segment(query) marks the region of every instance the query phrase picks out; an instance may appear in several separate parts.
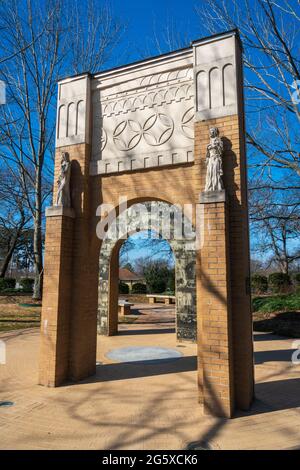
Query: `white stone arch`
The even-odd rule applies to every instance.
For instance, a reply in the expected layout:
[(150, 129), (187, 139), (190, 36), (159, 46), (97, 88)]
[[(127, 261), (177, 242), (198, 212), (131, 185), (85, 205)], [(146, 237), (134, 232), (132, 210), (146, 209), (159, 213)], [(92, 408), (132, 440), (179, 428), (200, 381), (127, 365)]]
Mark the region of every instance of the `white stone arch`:
[[(102, 243), (99, 260), (98, 310), (98, 334), (112, 335), (117, 333), (117, 323), (116, 318), (112, 319), (112, 315), (116, 316), (117, 308), (117, 299), (111, 299), (112, 295), (117, 296), (116, 288), (113, 289), (111, 284), (117, 273), (115, 271), (114, 276), (110, 276), (113, 260), (115, 249), (118, 253), (123, 240), (129, 235), (138, 231), (150, 230), (156, 232), (169, 242), (175, 259), (176, 319), (176, 334), (178, 340), (185, 340), (196, 341), (196, 278), (195, 265), (196, 261), (195, 240), (192, 235), (194, 233), (192, 225), (179, 208), (168, 203), (160, 201), (147, 201), (149, 202), (133, 204), (115, 219), (115, 224), (110, 227), (105, 238)], [(168, 214), (170, 215), (170, 229), (166, 230), (165, 222)], [(185, 229), (180, 238), (178, 226), (181, 222)], [(127, 218), (127, 225), (122, 224)], [(116, 238), (116, 227), (119, 231)]]

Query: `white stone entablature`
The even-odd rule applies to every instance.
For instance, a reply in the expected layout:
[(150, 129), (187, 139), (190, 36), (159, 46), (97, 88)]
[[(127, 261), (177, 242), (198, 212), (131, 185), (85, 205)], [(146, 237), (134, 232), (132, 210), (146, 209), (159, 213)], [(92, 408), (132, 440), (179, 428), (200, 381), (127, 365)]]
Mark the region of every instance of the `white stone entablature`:
[(89, 74), (83, 74), (79, 76), (63, 80), (58, 83), (58, 100), (57, 113), (56, 136), (56, 147), (62, 147), (68, 145), (83, 143), (90, 143), (91, 132), (90, 131), (90, 96), (91, 92), (90, 88), (91, 82)]
[(81, 143), (91, 143), (90, 175), (101, 175), (139, 170), (156, 167), (192, 163), (194, 159), (193, 151), (194, 139), (194, 122), (237, 113), (241, 86), (241, 51), (236, 31), (232, 31), (221, 35), (193, 42), (191, 47), (111, 70), (93, 75), (85, 74), (59, 82), (59, 94), (57, 120), (57, 147)]

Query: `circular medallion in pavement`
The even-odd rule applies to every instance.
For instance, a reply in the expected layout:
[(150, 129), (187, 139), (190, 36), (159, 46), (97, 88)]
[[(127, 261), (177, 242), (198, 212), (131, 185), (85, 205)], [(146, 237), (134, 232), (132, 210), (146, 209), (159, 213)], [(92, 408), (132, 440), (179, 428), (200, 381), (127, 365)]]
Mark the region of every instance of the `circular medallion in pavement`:
[(109, 351), (105, 356), (111, 360), (119, 362), (142, 362), (150, 364), (157, 363), (164, 361), (170, 361), (179, 359), (183, 355), (178, 350), (173, 349), (158, 347), (144, 346), (146, 347), (128, 347), (116, 349)]

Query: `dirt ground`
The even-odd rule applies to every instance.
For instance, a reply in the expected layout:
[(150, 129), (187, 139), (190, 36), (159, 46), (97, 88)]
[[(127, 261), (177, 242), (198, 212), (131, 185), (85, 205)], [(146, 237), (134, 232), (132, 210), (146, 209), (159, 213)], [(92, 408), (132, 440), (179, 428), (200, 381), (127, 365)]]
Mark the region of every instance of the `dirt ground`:
[(27, 328), (37, 327), (40, 325), (41, 305), (39, 302), (33, 300), (30, 295), (0, 295), (0, 331), (8, 331)]

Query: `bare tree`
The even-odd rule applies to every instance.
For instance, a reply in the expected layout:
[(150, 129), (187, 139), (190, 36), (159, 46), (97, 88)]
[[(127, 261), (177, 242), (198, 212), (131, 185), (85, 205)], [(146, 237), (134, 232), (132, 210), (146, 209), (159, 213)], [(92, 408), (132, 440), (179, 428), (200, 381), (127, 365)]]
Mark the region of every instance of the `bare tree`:
[(250, 217), (252, 222), (251, 229), (254, 238), (253, 247), (254, 253), (259, 254), (266, 262), (265, 267), (267, 268), (272, 265), (274, 267), (285, 273), (289, 273), (290, 269), (300, 257), (300, 244), (299, 240), (300, 224), (300, 200), (296, 205), (295, 200), (295, 195), (289, 193), (285, 195), (284, 199), (276, 200), (277, 193), (268, 188), (264, 188), (251, 193), (251, 206)]
[(139, 232), (138, 238), (135, 236), (129, 236), (123, 244), (121, 248), (119, 257), (120, 265), (123, 265), (131, 261), (132, 255), (138, 252), (147, 253), (147, 256), (144, 255), (138, 258), (138, 259), (134, 264), (135, 269), (137, 269), (139, 274), (142, 274), (141, 269), (142, 265), (147, 265), (153, 262), (159, 258), (171, 266), (174, 262), (173, 251), (168, 241), (154, 233), (152, 230)]
[(0, 224), (0, 248), (2, 260), (1, 259), (0, 278), (5, 276), (9, 265), (16, 250), (24, 246), (24, 234), (29, 229), (28, 224), (30, 220), (30, 216), (26, 210), (26, 206), (24, 203), (24, 195), (21, 188), (19, 187), (17, 178), (15, 178), (14, 174), (2, 168), (1, 175), (0, 200), (1, 205)]
[(125, 28), (125, 24), (115, 17), (109, 4), (100, 1), (92, 0), (88, 0), (85, 2), (71, 2), (72, 15), (68, 18), (68, 28), (70, 32), (68, 36), (69, 57), (70, 69), (73, 74), (77, 74), (87, 72), (93, 73), (98, 72), (111, 57), (115, 48), (120, 41)]
[[(19, 169), (20, 183), (26, 195), (26, 203), (33, 217), (34, 229), (34, 245), (35, 277), (34, 298), (41, 298), (43, 265), (42, 248), (42, 214), (45, 195), (43, 189), (43, 180), (46, 176), (46, 166), (52, 162), (47, 150), (53, 137), (53, 124), (47, 127), (52, 112), (51, 106), (55, 91), (55, 84), (60, 66), (65, 58), (60, 49), (61, 31), (58, 3), (47, 4), (45, 10), (39, 8), (28, 1), (25, 8), (14, 2), (5, 5), (5, 11), (2, 15), (9, 26), (5, 40), (6, 46), (11, 45), (12, 50), (17, 50), (21, 51), (12, 62), (4, 65), (1, 71), (1, 76), (6, 83), (8, 95), (8, 105), (2, 107), (2, 124), (3, 144), (1, 150), (1, 156), (10, 167)], [(30, 37), (32, 46), (23, 48)], [(46, 33), (37, 38), (40, 32), (39, 28), (44, 29)]]
[[(119, 36), (121, 29), (109, 16), (109, 9), (105, 10), (106, 23), (103, 25), (104, 11), (99, 2), (90, 3), (89, 16), (85, 16), (84, 5), (78, 1), (68, 3), (61, 0), (48, 0), (42, 3), (37, 0), (18, 1), (11, 0), (0, 6), (0, 25), (3, 29), (1, 48), (11, 55), (18, 51), (13, 60), (7, 61), (0, 68), (0, 78), (6, 82), (7, 96), (7, 104), (1, 107), (0, 116), (0, 158), (12, 169), (18, 169), (19, 184), (26, 195), (26, 204), (33, 218), (34, 232), (34, 259), (35, 273), (34, 298), (39, 299), (42, 293), (43, 263), (43, 212), (45, 201), (50, 197), (53, 165), (56, 86), (59, 76), (82, 72), (87, 67), (92, 71), (101, 67), (111, 51)], [(96, 49), (101, 51), (98, 55)]]
[(247, 121), (247, 132), (248, 142), (253, 150), (251, 164), (252, 168), (257, 168), (257, 175), (269, 174), (274, 170), (288, 170), (300, 176), (300, 143), (299, 134), (300, 112), (299, 104), (300, 90), (300, 64), (299, 57), (300, 17), (299, 0), (282, 0), (278, 2), (271, 0), (233, 0), (229, 2), (222, 0), (207, 0), (204, 7), (197, 9), (198, 13), (211, 33), (232, 28), (238, 28), (243, 42), (244, 49), (245, 81)]
[(284, 272), (288, 272), (290, 266), (297, 257), (296, 239), (299, 235), (300, 143), (299, 131), (300, 117), (300, 62), (299, 58), (300, 16), (299, 0), (282, 0), (278, 2), (271, 0), (209, 0), (203, 6), (196, 9), (208, 30), (214, 33), (228, 29), (238, 28), (243, 44), (247, 136), (250, 184), (250, 219), (254, 250), (261, 255), (268, 253), (275, 262), (277, 267)]

